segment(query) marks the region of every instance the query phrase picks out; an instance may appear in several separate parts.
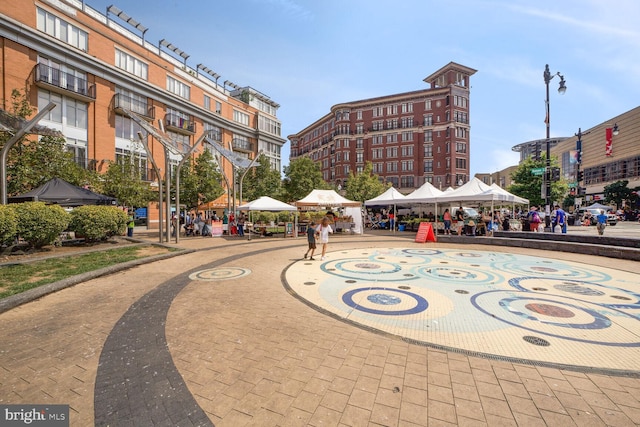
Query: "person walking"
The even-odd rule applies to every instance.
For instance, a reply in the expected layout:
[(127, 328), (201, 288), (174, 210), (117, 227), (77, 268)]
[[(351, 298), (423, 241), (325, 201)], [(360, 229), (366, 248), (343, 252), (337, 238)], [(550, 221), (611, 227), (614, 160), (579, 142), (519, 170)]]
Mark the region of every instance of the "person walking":
[(560, 226), (561, 230), (561, 233), (566, 234), (567, 232), (567, 221), (566, 212), (558, 205), (555, 206), (556, 216), (556, 220), (555, 221), (557, 226)]
[(456, 209), (455, 215), (457, 224), (457, 235), (460, 236), (462, 235), (462, 231), (464, 227), (464, 211), (461, 205), (457, 211)]
[(451, 234), (451, 227), (452, 219), (451, 212), (450, 214), (448, 207), (444, 212), (443, 216), (444, 228), (444, 232), (447, 236)]
[(318, 233), (315, 228), (315, 222), (311, 221), (307, 227), (306, 231), (308, 243), (308, 248), (304, 255), (304, 259), (308, 258), (310, 252), (309, 260), (314, 260), (313, 256), (316, 248), (316, 236)]
[(127, 237), (133, 237), (134, 228), (135, 226), (135, 222), (133, 213), (129, 213), (127, 228)]
[(602, 209), (596, 218), (597, 220), (597, 230), (599, 235), (603, 235), (605, 229), (607, 224), (607, 216), (604, 210)]
[(321, 222), (316, 229), (319, 235), (322, 246), (321, 260), (325, 260), (325, 257), (327, 246), (329, 239), (329, 233), (333, 233), (333, 229), (329, 223), (329, 217), (324, 217)]
[(244, 237), (244, 233), (245, 215), (242, 213), (240, 213), (240, 215), (237, 221), (237, 230), (238, 234), (240, 237)]

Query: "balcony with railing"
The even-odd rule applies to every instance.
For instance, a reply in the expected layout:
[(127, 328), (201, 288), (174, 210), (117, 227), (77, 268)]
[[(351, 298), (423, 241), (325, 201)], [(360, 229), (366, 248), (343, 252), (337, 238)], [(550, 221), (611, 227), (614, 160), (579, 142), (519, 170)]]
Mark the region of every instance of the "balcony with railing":
[(175, 114), (166, 114), (164, 122), (165, 126), (168, 130), (172, 130), (180, 133), (187, 134), (195, 134), (196, 128), (195, 123), (192, 117), (186, 118), (179, 116)]
[(39, 87), (73, 98), (88, 102), (96, 100), (96, 89), (95, 84), (91, 84), (85, 79), (73, 75), (52, 67), (45, 64), (36, 64), (33, 74), (34, 78), (34, 83)]
[(250, 141), (246, 141), (248, 140), (234, 138), (232, 141), (232, 146), (234, 151), (240, 151), (253, 153), (254, 151), (254, 144)]
[(139, 100), (126, 95), (120, 93), (116, 93), (113, 99), (113, 103), (114, 109), (118, 112), (123, 112), (126, 108), (126, 110), (131, 111), (149, 120), (153, 121), (155, 118), (155, 107), (151, 106), (145, 101)]

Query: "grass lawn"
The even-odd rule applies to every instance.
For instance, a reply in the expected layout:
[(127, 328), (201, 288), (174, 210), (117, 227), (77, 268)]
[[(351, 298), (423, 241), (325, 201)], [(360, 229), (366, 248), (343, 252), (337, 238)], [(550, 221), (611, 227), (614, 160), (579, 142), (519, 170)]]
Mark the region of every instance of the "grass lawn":
[(0, 299), (23, 292), (27, 290), (51, 283), (76, 275), (106, 267), (171, 251), (171, 248), (149, 245), (142, 246), (126, 247), (87, 253), (78, 253), (62, 257), (52, 258), (21, 264), (9, 264), (0, 267)]

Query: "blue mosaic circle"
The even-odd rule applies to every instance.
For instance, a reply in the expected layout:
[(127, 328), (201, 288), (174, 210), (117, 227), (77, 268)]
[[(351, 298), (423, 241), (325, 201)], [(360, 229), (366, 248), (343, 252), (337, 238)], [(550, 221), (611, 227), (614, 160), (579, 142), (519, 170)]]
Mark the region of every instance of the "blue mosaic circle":
[[(383, 287), (372, 287), (355, 289), (346, 292), (342, 297), (342, 301), (348, 306), (360, 311), (373, 314), (392, 316), (396, 315), (409, 315), (419, 313), (426, 310), (429, 304), (426, 299), (414, 293), (403, 290)], [(368, 296), (367, 300), (373, 303), (385, 306), (392, 305), (396, 305), (402, 303), (402, 298), (391, 294), (395, 293), (415, 299), (415, 304), (412, 308), (404, 310), (380, 310), (362, 306), (354, 301), (354, 296), (359, 293), (368, 291), (382, 291)]]
[(547, 278), (547, 277), (564, 278), (575, 280), (604, 281), (608, 281), (612, 279), (608, 274), (600, 271), (591, 270), (582, 266), (576, 266), (558, 261), (530, 259), (518, 259), (517, 261), (504, 263), (495, 263), (491, 266), (500, 270), (512, 272), (519, 272), (524, 275), (530, 276), (535, 275)]
[(416, 255), (427, 255), (425, 256), (441, 254), (442, 252), (438, 250), (430, 249), (403, 249), (401, 252), (405, 254)]
[[(512, 315), (526, 321), (540, 322), (540, 324), (568, 329), (591, 331), (607, 329), (613, 325), (611, 319), (595, 310), (561, 301), (531, 296), (512, 296), (498, 300), (497, 304), (501, 307), (506, 314)], [(476, 309), (494, 319), (512, 326), (539, 334), (542, 334), (564, 340), (614, 347), (640, 347), (640, 342), (609, 342), (592, 340), (554, 333), (537, 328), (525, 326), (520, 322), (512, 321), (497, 315), (482, 307), (478, 301), (480, 297), (498, 292), (506, 292), (502, 290), (492, 290), (475, 294), (470, 301)], [(516, 301), (529, 301), (543, 305), (558, 307), (562, 311), (582, 312), (594, 319), (589, 323), (566, 323), (545, 321), (534, 315), (541, 312), (532, 311), (524, 312), (516, 308), (512, 307), (511, 303)], [(619, 310), (611, 309), (613, 315), (639, 320), (636, 317)], [(638, 335), (630, 334), (636, 339)], [(567, 316), (557, 316), (562, 318)], [(612, 336), (617, 335), (612, 332)]]
[[(552, 284), (554, 290), (566, 297), (580, 300), (584, 300), (605, 307), (623, 309), (640, 309), (640, 295), (631, 291), (616, 287), (602, 284), (594, 282), (560, 278), (520, 277), (509, 279), (508, 284), (519, 291), (530, 292), (535, 291), (536, 282), (544, 281), (545, 285)], [(622, 294), (629, 297), (631, 301), (627, 303), (619, 303), (616, 294)], [(531, 283), (527, 287), (527, 282)]]
[(466, 284), (481, 285), (494, 284), (505, 281), (503, 277), (495, 275), (485, 269), (470, 269), (459, 267), (437, 266), (421, 265), (410, 270), (416, 275), (423, 278), (427, 278), (432, 281), (443, 281), (449, 283), (454, 283), (459, 284), (461, 280)]

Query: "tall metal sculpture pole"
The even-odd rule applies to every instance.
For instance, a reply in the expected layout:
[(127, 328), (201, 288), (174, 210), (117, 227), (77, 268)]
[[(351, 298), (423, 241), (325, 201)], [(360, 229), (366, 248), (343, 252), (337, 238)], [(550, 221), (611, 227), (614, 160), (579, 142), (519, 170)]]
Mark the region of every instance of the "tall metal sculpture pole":
[(161, 169), (158, 167), (146, 141), (142, 133), (143, 132), (138, 132), (138, 137), (145, 150), (147, 154), (147, 158), (150, 160), (156, 174), (158, 180), (159, 198), (159, 225), (159, 243), (163, 243), (162, 222), (162, 203), (163, 185), (161, 175)]
[(183, 154), (183, 158), (179, 163), (176, 169), (176, 182), (175, 186), (176, 190), (176, 207), (177, 219), (175, 239), (175, 243), (178, 244), (179, 240), (179, 221), (180, 199), (179, 193), (180, 191), (180, 173), (182, 167), (186, 161), (196, 149), (204, 140), (208, 133), (209, 132), (204, 132), (198, 139), (187, 153)]
[(0, 176), (1, 200), (3, 205), (7, 205), (7, 164), (8, 152), (10, 148), (29, 132), (32, 128), (36, 126), (39, 121), (54, 108), (56, 107), (56, 103), (50, 103), (39, 111), (34, 118), (28, 121), (24, 126), (17, 130), (13, 137), (12, 137), (5, 143), (0, 152)]

